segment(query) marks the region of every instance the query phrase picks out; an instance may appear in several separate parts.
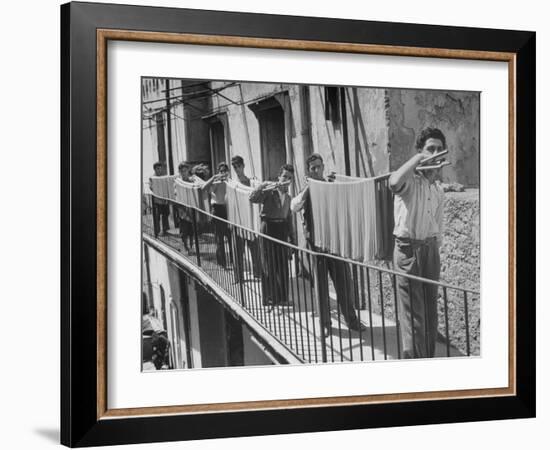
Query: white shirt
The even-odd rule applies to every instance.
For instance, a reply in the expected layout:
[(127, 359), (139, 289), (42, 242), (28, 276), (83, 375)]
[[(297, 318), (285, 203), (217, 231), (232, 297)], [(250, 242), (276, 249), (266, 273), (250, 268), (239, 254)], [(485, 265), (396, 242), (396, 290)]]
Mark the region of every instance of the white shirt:
[(307, 199), (309, 194), (309, 190), (304, 188), (304, 189), (291, 200), (290, 208), (292, 212), (296, 213), (302, 209)]
[(414, 174), (406, 180), (400, 191), (395, 193), (394, 204), (394, 219), (395, 223), (394, 232), (395, 236), (401, 238), (409, 238), (419, 240), (423, 240), (432, 237), (437, 237), (439, 243), (441, 243), (441, 237), (443, 230), (443, 211), (445, 198), (443, 190), (438, 182), (430, 183), (427, 178), (422, 175)]

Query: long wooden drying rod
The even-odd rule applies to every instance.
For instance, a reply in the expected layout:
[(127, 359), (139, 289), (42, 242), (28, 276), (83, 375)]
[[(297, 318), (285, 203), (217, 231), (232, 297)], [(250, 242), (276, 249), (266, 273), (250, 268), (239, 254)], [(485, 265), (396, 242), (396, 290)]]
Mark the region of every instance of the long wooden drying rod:
[(421, 166), (424, 165), (429, 162), (436, 160), (445, 155), (448, 153), (448, 150), (447, 150), (440, 151), (442, 152), (432, 154), (432, 155), (427, 157), (423, 159), (420, 163)]
[(284, 186), (291, 184), (291, 182), (289, 179), (288, 181), (282, 182), (277, 182), (271, 185), (269, 185), (262, 189), (264, 192), (273, 190), (279, 187)]
[(437, 164), (431, 165), (425, 165), (416, 167), (416, 170), (421, 171), (427, 170), (438, 169), (440, 168), (452, 164), (448, 161), (442, 161)]

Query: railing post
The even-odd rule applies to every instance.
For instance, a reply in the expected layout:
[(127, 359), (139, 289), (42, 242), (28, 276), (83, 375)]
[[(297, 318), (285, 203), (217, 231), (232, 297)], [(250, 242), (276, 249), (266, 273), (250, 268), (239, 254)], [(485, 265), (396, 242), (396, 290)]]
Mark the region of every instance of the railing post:
[(372, 305), (371, 290), (370, 275), (369, 268), (366, 268), (366, 276), (368, 299), (369, 326), (370, 330), (371, 346), (371, 352), (372, 360), (375, 361), (374, 340), (373, 322), (372, 311)]
[(398, 305), (397, 288), (396, 275), (392, 273), (392, 284), (394, 297), (395, 319), (396, 332), (397, 348), (398, 359), (401, 359), (401, 346), (400, 325)]
[(417, 358), (418, 356), (416, 350), (415, 334), (414, 319), (414, 312), (413, 303), (412, 286), (411, 279), (407, 277), (409, 297), (410, 316), (406, 318), (407, 322), (406, 326), (410, 328), (412, 340), (412, 356), (409, 358)]
[[(245, 246), (244, 242), (244, 232), (240, 237), (239, 234), (240, 230), (236, 227), (234, 225), (230, 225), (230, 230), (232, 238), (231, 246), (233, 247), (233, 259), (235, 280), (239, 285), (239, 294), (241, 298), (241, 303), (246, 309), (248, 305), (246, 304), (243, 283), (244, 285), (244, 257), (245, 259), (244, 250)], [(242, 243), (242, 248), (238, 248), (240, 247), (239, 243)]]
[[(315, 300), (314, 285), (314, 279), (310, 276), (309, 289), (309, 295), (311, 307), (311, 326), (315, 334), (314, 310), (315, 308), (314, 304)], [(308, 352), (309, 362), (313, 362), (311, 355), (311, 341), (310, 337), (309, 314), (307, 310), (307, 294), (304, 294), (305, 299), (305, 313), (306, 311), (305, 320), (307, 336), (307, 348)], [(315, 359), (315, 363), (318, 363), (317, 342), (314, 338), (313, 343), (313, 348)], [(310, 274), (313, 274), (310, 254), (306, 254), (307, 256), (307, 262)], [(306, 292), (305, 281), (303, 279), (304, 292)]]
[(196, 253), (197, 262), (197, 266), (201, 267), (200, 251), (199, 247), (198, 230), (197, 212), (195, 208), (192, 208), (193, 233), (194, 240)]
[(379, 293), (380, 299), (381, 314), (382, 326), (383, 346), (384, 352), (384, 359), (387, 360), (387, 341), (386, 337), (385, 316), (385, 310), (383, 289), (383, 285), (382, 272), (379, 270), (377, 270), (378, 274)]
[(449, 326), (448, 311), (448, 307), (447, 288), (443, 286), (444, 311), (445, 326), (446, 346), (446, 351), (447, 357), (450, 357), (450, 343)]
[[(327, 361), (326, 337), (325, 333), (325, 329), (323, 321), (322, 302), (321, 296), (319, 291), (320, 287), (321, 280), (319, 280), (319, 264), (323, 264), (325, 261), (319, 260), (317, 255), (313, 254), (312, 256), (313, 276), (314, 291), (315, 301), (317, 305), (318, 311), (319, 320), (320, 328), (321, 346), (321, 350), (322, 362), (326, 363)], [(330, 318), (330, 309), (328, 312)], [(315, 337), (315, 328), (314, 330), (314, 339)]]
[(358, 311), (362, 309), (362, 306), (360, 301), (359, 292), (358, 274), (356, 265), (352, 263), (351, 266), (352, 278), (351, 276), (352, 282), (352, 284), (351, 284), (353, 291), (354, 300), (353, 305), (354, 303), (354, 308)]
[(470, 345), (469, 324), (469, 318), (468, 305), (467, 292), (463, 290), (464, 306), (465, 319), (466, 339), (466, 344), (467, 356), (470, 356)]

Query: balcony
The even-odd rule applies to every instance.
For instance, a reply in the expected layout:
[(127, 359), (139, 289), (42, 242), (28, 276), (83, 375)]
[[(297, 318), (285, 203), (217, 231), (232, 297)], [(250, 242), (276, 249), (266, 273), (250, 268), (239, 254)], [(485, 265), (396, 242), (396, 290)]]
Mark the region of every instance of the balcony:
[[(438, 332), (435, 357), (459, 357), (479, 355), (479, 324), (470, 324), (479, 319), (479, 292), (444, 283), (402, 274), (382, 265), (368, 264), (316, 252), (274, 239), (219, 218), (206, 211), (180, 204), (168, 199), (162, 199), (171, 211), (166, 234), (155, 233), (152, 203), (152, 194), (147, 194), (143, 210), (143, 240), (163, 251), (169, 259), (182, 261), (188, 272), (211, 290), (228, 308), (279, 350), (282, 362), (293, 363), (349, 362), (403, 359), (400, 334), (400, 311), (396, 288), (398, 278), (406, 279), (408, 283), (420, 281), (423, 289), (430, 285), (438, 287)], [(318, 265), (330, 265), (333, 260), (345, 267), (347, 292), (356, 315), (363, 326), (356, 330), (349, 329), (338, 305), (334, 286), (329, 282), (328, 308), (330, 312), (331, 328), (321, 326), (319, 302), (314, 274)], [(269, 304), (265, 302), (264, 291), (282, 294), (272, 276), (262, 287), (262, 258), (265, 266), (266, 258), (270, 270), (276, 274), (287, 266), (289, 275), (282, 304), (277, 297)], [(181, 229), (176, 225), (178, 216), (187, 218)], [(184, 243), (179, 230), (184, 230), (186, 238)]]

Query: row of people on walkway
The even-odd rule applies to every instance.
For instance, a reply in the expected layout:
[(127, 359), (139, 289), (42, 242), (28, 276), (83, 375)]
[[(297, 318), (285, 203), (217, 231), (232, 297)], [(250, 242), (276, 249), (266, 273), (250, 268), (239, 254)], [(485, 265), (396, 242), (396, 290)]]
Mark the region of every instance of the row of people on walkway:
[[(438, 128), (426, 128), (419, 134), (416, 144), (417, 153), (390, 176), (389, 185), (394, 195), (394, 268), (399, 272), (438, 281), (440, 271), (439, 248), (441, 244), (444, 196), (438, 181), (441, 175), (441, 166), (420, 171), (423, 161), (446, 149), (446, 138)], [(312, 206), (308, 186), (292, 199), (287, 189), (294, 179), (294, 168), (286, 163), (281, 167), (277, 181), (259, 183), (250, 196), (250, 202), (261, 203), (261, 234), (285, 242), (296, 243), (292, 214), (302, 212), (307, 247), (318, 253), (311, 268), (314, 287), (319, 301), (321, 321), (325, 335), (329, 335), (331, 326), (328, 279), (332, 280), (336, 293), (336, 303), (350, 330), (365, 329), (356, 313), (353, 302), (353, 285), (349, 265), (341, 260), (322, 253), (322, 249), (316, 248), (313, 238)], [(438, 287), (434, 284), (423, 283), (404, 277), (397, 277), (397, 293), (399, 300), (399, 320), (403, 354), (404, 358), (434, 357), (438, 326), (437, 307)], [(260, 253), (262, 292), (264, 304), (284, 304), (288, 303), (290, 248), (262, 237), (259, 242), (255, 239), (248, 240), (252, 255)], [(217, 174), (205, 180), (192, 179), (191, 166), (180, 164), (179, 173), (184, 180), (202, 183), (202, 187), (210, 192), (212, 212), (216, 216), (227, 220), (227, 209), (225, 203), (225, 182), (230, 174), (227, 164), (219, 163)], [(325, 168), (322, 156), (315, 152), (306, 159), (306, 178), (329, 181), (324, 174)], [(224, 222), (216, 222), (217, 262), (225, 266), (224, 240), (229, 240), (228, 248), (232, 249), (228, 228)], [(231, 162), (240, 183), (250, 186), (250, 179), (244, 174), (244, 160), (237, 155)], [(242, 260), (245, 238), (241, 236), (236, 246), (240, 261), (236, 265), (242, 278)], [(182, 230), (182, 237), (192, 233)]]
[[(289, 248), (271, 240), (237, 232), (235, 236), (235, 246), (232, 245), (232, 236), (225, 222), (215, 220), (214, 229), (216, 244), (216, 262), (223, 267), (227, 267), (227, 258), (234, 260), (237, 280), (243, 282), (244, 268), (243, 258), (245, 245), (249, 247), (255, 276), (260, 276), (262, 289), (262, 303), (269, 306), (288, 305), (289, 279), (291, 252)], [(250, 193), (250, 202), (261, 204), (260, 215), (261, 220), (260, 233), (283, 242), (297, 243), (292, 214), (303, 210), (305, 216), (309, 217), (308, 213), (311, 209), (306, 189), (293, 200), (289, 194), (289, 186), (294, 180), (294, 167), (286, 163), (280, 169), (277, 181), (256, 183), (256, 188)], [(310, 262), (314, 266), (310, 268), (320, 307), (320, 316), (325, 329), (325, 335), (330, 334), (331, 322), (329, 304), (328, 276), (330, 275), (336, 291), (337, 303), (349, 329), (354, 330), (365, 329), (356, 315), (352, 297), (346, 291), (351, 284), (351, 275), (346, 263), (323, 257)], [(204, 191), (210, 194), (211, 214), (227, 221), (227, 207), (225, 202), (226, 184), (229, 174), (229, 167), (224, 162), (218, 165), (216, 174), (204, 181), (194, 173), (189, 163), (181, 163), (178, 168), (179, 178), (186, 182), (199, 184)], [(192, 246), (193, 222), (190, 213), (185, 207), (178, 208), (180, 234), (187, 250)], [(252, 179), (245, 174), (243, 157), (235, 156), (231, 162), (238, 181), (245, 186), (251, 186)], [(323, 173), (319, 166), (324, 166), (321, 155), (315, 154), (308, 159), (308, 175), (323, 179)], [(311, 236), (313, 224), (310, 219), (304, 222), (306, 236)], [(155, 223), (166, 221), (162, 231), (166, 233), (168, 220), (156, 218)], [(312, 240), (307, 238), (308, 249), (317, 250)], [(164, 174), (162, 168), (154, 171), (158, 177)], [(168, 214), (168, 204), (165, 210), (159, 209), (161, 213)], [(157, 199), (153, 202), (164, 201)]]

